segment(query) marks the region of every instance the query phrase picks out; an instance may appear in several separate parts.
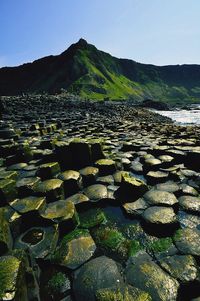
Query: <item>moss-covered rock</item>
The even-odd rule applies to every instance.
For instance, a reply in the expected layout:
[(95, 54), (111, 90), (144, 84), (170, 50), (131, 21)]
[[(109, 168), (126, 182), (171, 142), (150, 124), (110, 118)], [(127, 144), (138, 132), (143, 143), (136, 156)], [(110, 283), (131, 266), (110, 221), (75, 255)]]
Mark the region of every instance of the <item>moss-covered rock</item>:
[(191, 282), (195, 280), (199, 275), (199, 270), (196, 262), (193, 256), (189, 255), (176, 255), (172, 256), (169, 256), (164, 258), (160, 260), (160, 264), (162, 268), (166, 271), (174, 278), (183, 283)]
[(83, 180), (83, 184), (84, 186), (88, 186), (94, 184), (99, 172), (99, 169), (95, 167), (91, 166), (88, 166), (84, 168), (79, 171), (81, 175)]
[(123, 281), (119, 271), (117, 265), (113, 260), (105, 256), (101, 256), (91, 260), (83, 265), (79, 270), (75, 272), (73, 285), (73, 289), (76, 299), (80, 301), (96, 301), (96, 294), (99, 289), (103, 289), (111, 287), (118, 287)]
[(131, 286), (121, 286), (119, 287), (113, 287), (105, 289), (101, 289), (97, 291), (96, 295), (97, 301), (151, 301), (152, 299), (149, 294), (137, 288), (135, 288)]
[(100, 159), (95, 162), (96, 167), (98, 168), (101, 176), (110, 175), (108, 174), (113, 174), (116, 170), (116, 165), (115, 161), (114, 161), (110, 159)]
[(46, 198), (44, 197), (29, 196), (21, 199), (17, 199), (10, 203), (10, 205), (14, 210), (20, 214), (24, 214), (30, 212), (38, 212), (38, 211), (43, 209), (46, 205)]
[(12, 242), (12, 237), (8, 221), (7, 222), (5, 210), (4, 208), (0, 208), (0, 255), (1, 255), (5, 253), (12, 248), (13, 240)]
[(14, 199), (17, 195), (16, 186), (16, 182), (13, 180), (9, 179), (5, 179), (0, 181), (0, 206), (4, 205), (8, 202)]
[(78, 215), (76, 211), (75, 206), (73, 202), (64, 200), (60, 200), (60, 201), (53, 202), (47, 205), (45, 209), (40, 211), (40, 216), (46, 220), (47, 221), (51, 221), (59, 224), (59, 228), (62, 234), (63, 233), (73, 229), (79, 224), (79, 220)]
[(183, 254), (193, 255), (200, 256), (200, 232), (198, 229), (194, 229), (186, 228), (185, 229), (181, 229), (177, 230), (174, 236), (174, 242), (179, 251)]
[(129, 172), (125, 171), (116, 171), (113, 175), (114, 180), (116, 184), (122, 183), (121, 182), (123, 178), (123, 176), (128, 177), (130, 176)]
[(47, 203), (48, 202), (50, 202), (55, 201), (59, 199), (64, 199), (64, 192), (63, 181), (58, 179), (50, 179), (42, 182), (38, 183), (34, 189), (35, 193), (40, 196), (46, 196)]
[(0, 299), (3, 300), (24, 301), (28, 301), (27, 291), (25, 279), (24, 274), (20, 260), (13, 256), (3, 256), (1, 257), (0, 258)]
[(79, 230), (77, 229), (66, 235), (62, 240), (60, 244), (56, 250), (54, 256), (52, 256), (52, 261), (62, 266), (63, 266), (67, 267), (71, 269), (75, 269), (77, 268), (91, 258), (94, 253), (96, 249), (96, 246), (88, 230)]
[(97, 202), (103, 199), (106, 199), (108, 195), (107, 187), (105, 185), (99, 184), (93, 184), (95, 185), (88, 186), (88, 187), (84, 189), (84, 193), (91, 201), (96, 202)]
[(135, 257), (131, 257), (132, 260), (128, 263), (126, 270), (126, 278), (128, 283), (132, 285), (149, 293), (153, 300), (158, 301), (176, 301), (177, 297), (178, 289), (179, 285), (177, 281), (162, 270), (156, 263), (152, 261), (151, 257), (146, 256), (148, 255), (139, 254), (139, 255)]
[(124, 176), (123, 174), (122, 179), (119, 189), (116, 191), (116, 195), (119, 200), (123, 202), (131, 202), (135, 201), (139, 198), (143, 196), (144, 194), (148, 189), (147, 185), (141, 180), (125, 175)]
[(46, 291), (47, 295), (51, 296), (53, 296), (54, 300), (55, 300), (60, 297), (64, 294), (69, 290), (70, 290), (71, 286), (69, 278), (63, 273), (61, 272), (57, 272), (49, 279), (47, 284)]

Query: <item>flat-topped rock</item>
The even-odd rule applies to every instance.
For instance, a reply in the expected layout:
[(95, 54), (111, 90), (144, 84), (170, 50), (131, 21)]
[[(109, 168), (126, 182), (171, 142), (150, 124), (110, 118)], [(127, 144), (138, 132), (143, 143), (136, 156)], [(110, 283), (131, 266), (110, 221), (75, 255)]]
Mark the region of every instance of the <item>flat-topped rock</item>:
[(172, 255), (174, 256), (169, 256), (162, 259), (160, 262), (161, 267), (166, 271), (174, 278), (182, 282), (183, 283), (185, 283), (193, 281), (197, 278), (199, 274), (198, 267), (196, 261), (193, 256), (189, 255)]
[(57, 175), (60, 171), (60, 167), (58, 162), (49, 162), (51, 163), (46, 163), (39, 166), (39, 168), (37, 172), (37, 175), (43, 180), (50, 179)]
[(98, 169), (99, 169), (100, 175), (104, 176), (105, 175), (113, 174), (116, 170), (116, 165), (115, 161), (114, 161), (110, 159), (101, 159), (97, 161), (96, 160), (95, 164)]
[(78, 192), (82, 186), (82, 180), (81, 176), (79, 172), (74, 170), (66, 170), (58, 175), (57, 178), (63, 181), (64, 182), (64, 186), (65, 196), (67, 197), (74, 194)]
[(47, 198), (43, 197), (30, 196), (25, 198), (19, 199), (17, 199), (10, 203), (10, 205), (14, 210), (20, 214), (24, 214), (30, 212), (38, 211), (42, 209), (46, 206), (46, 199)]
[(64, 194), (63, 181), (59, 179), (48, 179), (50, 180), (46, 180), (37, 184), (34, 188), (35, 193), (42, 196), (46, 196), (47, 202), (51, 202), (56, 200), (59, 199), (64, 199)]
[(121, 200), (126, 202), (131, 201), (129, 202), (134, 201), (143, 196), (144, 194), (148, 189), (147, 185), (141, 180), (137, 179), (134, 177), (123, 175), (122, 178), (122, 180), (119, 188), (116, 192), (117, 197)]
[(176, 216), (176, 215), (173, 209), (169, 207), (157, 206), (153, 206), (151, 207), (146, 209), (143, 214), (143, 218), (144, 218), (146, 222), (154, 224), (162, 225), (174, 223), (177, 221)]
[(96, 184), (94, 185), (88, 186), (84, 191), (84, 193), (91, 201), (96, 202), (97, 202), (103, 199), (107, 198), (108, 194), (108, 192), (106, 186), (101, 184)]
[(34, 191), (34, 187), (40, 182), (40, 178), (38, 177), (30, 177), (26, 178), (23, 178), (19, 180), (16, 182), (16, 186), (18, 193), (19, 197), (23, 197), (31, 195)]
[(179, 191), (180, 188), (178, 184), (174, 182), (170, 181), (166, 181), (168, 182), (158, 184), (154, 187), (158, 190), (165, 191), (172, 193), (177, 193), (175, 192)]
[(74, 293), (77, 300), (82, 301), (88, 300), (89, 301), (96, 301), (96, 294), (99, 289), (108, 288), (114, 286), (116, 287), (119, 284), (123, 282), (122, 278), (118, 269), (117, 264), (113, 260), (105, 256), (101, 256), (91, 260), (87, 263), (86, 263), (75, 273), (73, 287)]
[(166, 191), (158, 190), (151, 190), (144, 194), (143, 199), (144, 197), (145, 201), (152, 205), (157, 205), (172, 206), (179, 202), (178, 201), (174, 194)]
[(90, 166), (88, 166), (84, 168), (79, 171), (81, 175), (83, 180), (83, 184), (84, 186), (88, 186), (94, 184), (99, 172), (99, 169), (96, 167)]
[(178, 289), (179, 285), (177, 281), (165, 272), (154, 262), (149, 257), (145, 257), (139, 254), (133, 262), (128, 263), (126, 270), (126, 278), (128, 283), (149, 293), (153, 300), (158, 301), (176, 301), (177, 299)]
[(187, 195), (189, 196), (181, 196), (178, 200), (180, 205), (183, 210), (196, 212), (200, 212), (200, 197), (191, 196)]
[(187, 228), (183, 229), (178, 229), (174, 236), (174, 241), (176, 246), (182, 254), (184, 254), (200, 256), (200, 230), (193, 228), (194, 229)]
[(127, 213), (131, 215), (141, 215), (144, 211), (146, 209), (149, 207), (148, 203), (142, 198), (140, 198), (134, 202), (129, 203), (125, 203), (122, 205), (126, 212)]
[(55, 252), (54, 256), (52, 258), (53, 262), (71, 269), (76, 269), (91, 258), (94, 253), (96, 249), (96, 246), (91, 236), (87, 230), (74, 230), (74, 231), (66, 235), (63, 239)]

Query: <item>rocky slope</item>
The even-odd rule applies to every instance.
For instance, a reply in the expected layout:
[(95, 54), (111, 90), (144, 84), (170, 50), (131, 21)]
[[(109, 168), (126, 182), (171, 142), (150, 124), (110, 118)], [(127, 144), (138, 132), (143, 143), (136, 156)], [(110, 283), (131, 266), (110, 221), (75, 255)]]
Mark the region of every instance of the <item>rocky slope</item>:
[(195, 102), (200, 102), (200, 65), (187, 65), (165, 66), (161, 67), (152, 65), (141, 64), (131, 60), (115, 58), (109, 54), (99, 50), (94, 46), (89, 44), (81, 38), (78, 43), (72, 45), (65, 51), (59, 55), (55, 56), (49, 56), (18, 67), (0, 68), (0, 95), (15, 95), (23, 92), (40, 93), (44, 91), (50, 93), (60, 92), (63, 88), (71, 92), (80, 94), (81, 96), (92, 99), (103, 99), (108, 96), (111, 99), (131, 99), (136, 101), (140, 101), (147, 98), (174, 103)]

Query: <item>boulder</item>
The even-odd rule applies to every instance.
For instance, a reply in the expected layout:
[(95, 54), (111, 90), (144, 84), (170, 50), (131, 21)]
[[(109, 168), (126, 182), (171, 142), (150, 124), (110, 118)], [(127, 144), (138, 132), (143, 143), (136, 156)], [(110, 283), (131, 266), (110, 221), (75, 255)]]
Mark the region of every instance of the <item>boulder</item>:
[(183, 283), (191, 282), (195, 280), (199, 275), (199, 270), (196, 262), (193, 256), (189, 255), (172, 255), (174, 256), (169, 256), (164, 258), (160, 260), (160, 264), (162, 268), (166, 271), (174, 278)]
[(196, 212), (200, 212), (200, 197), (188, 196), (183, 196), (178, 199), (180, 205), (183, 210)]
[(93, 202), (97, 202), (103, 199), (106, 199), (108, 195), (107, 187), (101, 184), (93, 184), (95, 185), (88, 186), (88, 187), (84, 189), (84, 194)]
[(139, 255), (133, 258), (129, 261), (125, 272), (127, 281), (130, 284), (138, 288), (147, 292), (151, 296), (152, 300), (157, 301), (177, 301), (177, 296), (179, 285), (177, 281), (165, 272), (152, 260), (150, 256), (145, 255), (141, 254), (137, 254)]
[(155, 205), (155, 206), (159, 205), (168, 206), (172, 206), (179, 202), (178, 201), (174, 194), (169, 192), (160, 190), (155, 190), (153, 189), (145, 193), (143, 197), (145, 201), (149, 203), (151, 205)]
[(98, 290), (112, 287), (116, 287), (122, 283), (123, 281), (119, 271), (117, 265), (113, 260), (109, 258), (104, 256), (100, 256), (84, 264), (79, 270), (75, 272), (73, 286), (73, 291), (76, 299), (80, 301), (96, 301), (96, 295)]
[(143, 217), (147, 223), (161, 225), (165, 225), (172, 224), (176, 222), (177, 222), (176, 215), (173, 209), (168, 207), (158, 206), (153, 206), (151, 207), (146, 209), (143, 214)]

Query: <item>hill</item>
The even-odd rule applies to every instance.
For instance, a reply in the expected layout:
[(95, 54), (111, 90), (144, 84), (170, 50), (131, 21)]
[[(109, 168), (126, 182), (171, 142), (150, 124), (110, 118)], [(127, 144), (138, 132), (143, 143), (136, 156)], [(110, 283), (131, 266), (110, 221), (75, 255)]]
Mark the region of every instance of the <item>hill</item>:
[(80, 96), (92, 99), (103, 99), (107, 97), (117, 100), (126, 99), (140, 101), (146, 99), (152, 99), (172, 103), (185, 103), (196, 102), (200, 103), (200, 65), (188, 65), (158, 66), (138, 63), (132, 60), (116, 58), (107, 53), (99, 50), (94, 46), (88, 43), (81, 38), (77, 43), (73, 44), (65, 51), (59, 55), (55, 56), (48, 56), (27, 64), (16, 67), (8, 67), (0, 68), (0, 95), (17, 95), (23, 93), (39, 93), (46, 92), (51, 94), (60, 92), (63, 88), (70, 92), (79, 94)]

